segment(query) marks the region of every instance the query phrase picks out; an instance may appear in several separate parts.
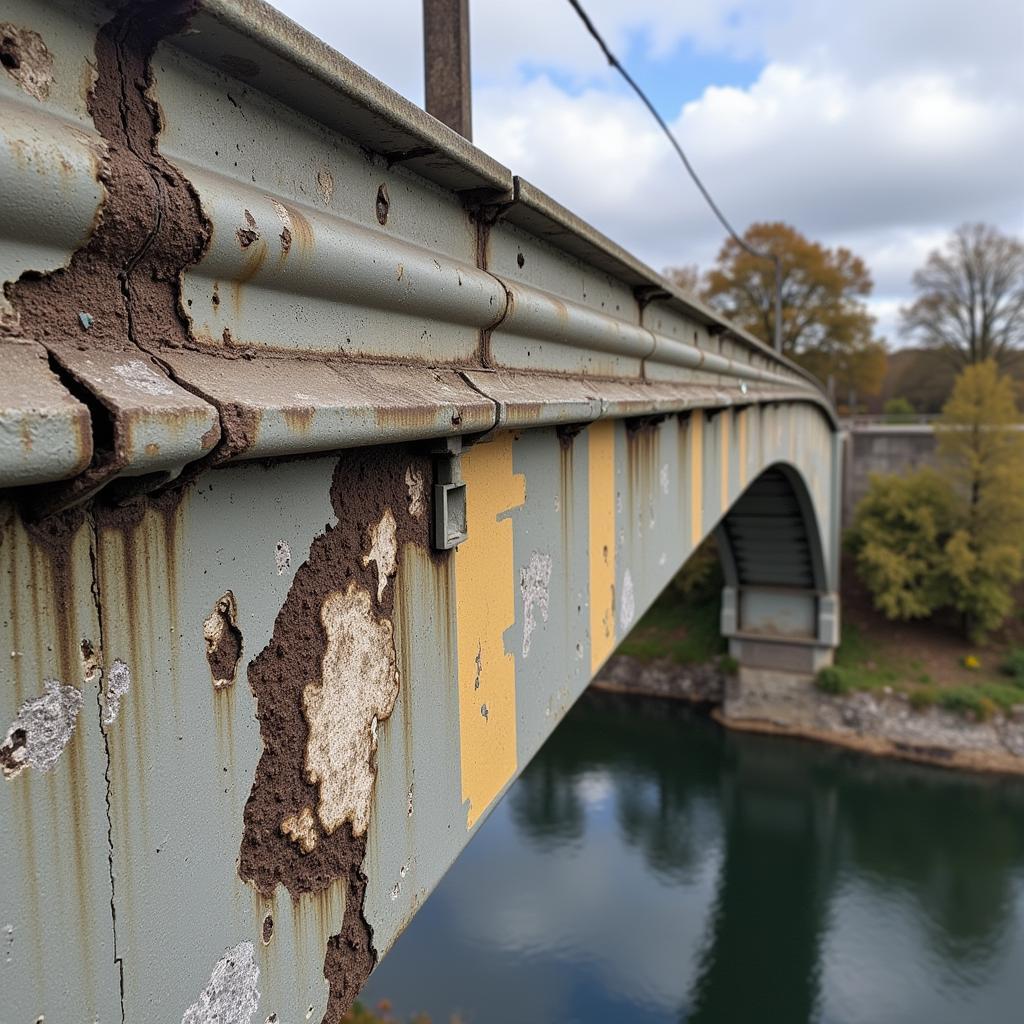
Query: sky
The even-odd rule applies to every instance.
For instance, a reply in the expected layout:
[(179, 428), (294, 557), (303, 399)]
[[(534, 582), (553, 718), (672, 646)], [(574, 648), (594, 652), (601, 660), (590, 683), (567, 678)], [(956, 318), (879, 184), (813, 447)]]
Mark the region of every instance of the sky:
[[(1024, 3), (1018, 0), (583, 0), (593, 21), (670, 126), (728, 218), (740, 231), (756, 220), (783, 220), (827, 246), (845, 246), (866, 260), (876, 285), (870, 303), (879, 335), (899, 346), (898, 308), (910, 299), (913, 270), (961, 223), (983, 219), (1016, 236), (1024, 233)], [(566, 0), (470, 0), (474, 143), (658, 270), (675, 265), (711, 265), (724, 235), (654, 122), (607, 63)], [(279, 9), (418, 105), (423, 103), (421, 1), (273, 0)]]

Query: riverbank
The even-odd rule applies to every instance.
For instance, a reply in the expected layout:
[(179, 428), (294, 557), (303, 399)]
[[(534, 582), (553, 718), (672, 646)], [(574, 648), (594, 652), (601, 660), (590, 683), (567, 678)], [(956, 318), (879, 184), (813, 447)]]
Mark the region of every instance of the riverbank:
[(980, 716), (973, 711), (953, 711), (934, 705), (915, 708), (912, 696), (890, 688), (841, 694), (823, 693), (811, 679), (767, 672), (731, 674), (726, 658), (700, 664), (684, 664), (669, 658), (642, 659), (628, 655), (614, 655), (590, 685), (598, 691), (687, 702), (710, 709), (713, 718), (727, 729), (797, 737), (839, 746), (875, 755), (963, 770), (1024, 775), (1024, 702), (1009, 709)]

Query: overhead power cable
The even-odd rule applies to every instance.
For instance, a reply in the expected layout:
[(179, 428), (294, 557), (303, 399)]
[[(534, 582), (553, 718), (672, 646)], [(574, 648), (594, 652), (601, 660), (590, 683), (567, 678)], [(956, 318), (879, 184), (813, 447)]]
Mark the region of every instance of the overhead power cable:
[(773, 262), (775, 274), (774, 321), (774, 349), (781, 353), (782, 349), (781, 282), (781, 261), (777, 254), (767, 253), (756, 250), (738, 234), (715, 201), (690, 162), (685, 152), (663, 118), (645, 93), (610, 49), (578, 0), (568, 1), (602, 51), (608, 62), (625, 80), (653, 117), (671, 144), (697, 188), (720, 223), (739, 246), (753, 257)]

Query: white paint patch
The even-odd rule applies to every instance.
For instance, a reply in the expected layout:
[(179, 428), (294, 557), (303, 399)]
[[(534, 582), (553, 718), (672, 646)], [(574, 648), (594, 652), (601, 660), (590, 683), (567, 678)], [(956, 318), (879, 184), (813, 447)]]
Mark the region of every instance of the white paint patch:
[(249, 941), (244, 941), (226, 951), (214, 968), (209, 981), (194, 1004), (185, 1011), (180, 1024), (250, 1024), (258, 1006), (260, 994), (257, 988), (259, 969), (256, 960), (254, 944)]
[(131, 674), (128, 666), (122, 659), (116, 659), (108, 671), (102, 719), (103, 724), (107, 726), (112, 725), (118, 717), (121, 700), (129, 690), (131, 683)]
[(520, 586), (523, 602), (524, 615), (522, 652), (524, 657), (529, 655), (535, 624), (534, 606), (538, 606), (543, 621), (547, 623), (549, 614), (549, 588), (552, 569), (552, 559), (549, 555), (534, 551), (531, 555), (529, 566), (520, 569)]
[(418, 471), (414, 471), (411, 466), (406, 468), (405, 479), (409, 502), (408, 508), (410, 515), (417, 519), (422, 518), (426, 510), (425, 497), (425, 483), (423, 474)]
[(0, 766), (6, 779), (14, 778), (29, 766), (45, 773), (52, 769), (73, 735), (77, 717), (83, 705), (83, 693), (74, 686), (64, 685), (55, 680), (45, 680), (43, 696), (24, 702), (0, 746)]
[(298, 815), (292, 815), (282, 820), (280, 827), (282, 834), (298, 845), (304, 854), (310, 853), (315, 847), (317, 840), (315, 821), (311, 808), (304, 806)]
[(320, 613), (327, 636), (327, 648), (322, 661), (321, 681), (307, 685), (303, 694), (304, 712), (309, 728), (305, 765), (307, 780), (319, 785), (318, 815), (325, 830), (332, 834), (343, 821), (350, 820), (355, 836), (366, 833), (375, 778), (376, 722), (390, 717), (400, 688), (392, 623), (375, 615), (370, 593), (352, 581), (345, 592), (336, 591), (327, 596)]
[(667, 463), (664, 463), (660, 468), (659, 476), (660, 486), (663, 494), (668, 496), (670, 488), (670, 478), (669, 467)]
[(275, 566), (278, 575), (282, 575), (291, 565), (291, 552), (290, 547), (287, 542), (283, 540), (279, 540), (275, 546)]
[(111, 370), (125, 384), (134, 390), (153, 396), (173, 396), (175, 392), (169, 381), (159, 375), (152, 367), (140, 360), (131, 360), (125, 363), (114, 365)]
[(378, 579), (377, 594), (378, 602), (382, 601), (389, 577), (394, 576), (397, 570), (397, 538), (396, 534), (397, 524), (390, 509), (385, 509), (380, 521), (370, 528), (370, 552), (362, 558), (363, 567), (367, 566), (371, 561), (376, 563)]
[(627, 569), (624, 574), (620, 600), (620, 620), (624, 630), (630, 628), (635, 616), (635, 598), (634, 587), (630, 571)]

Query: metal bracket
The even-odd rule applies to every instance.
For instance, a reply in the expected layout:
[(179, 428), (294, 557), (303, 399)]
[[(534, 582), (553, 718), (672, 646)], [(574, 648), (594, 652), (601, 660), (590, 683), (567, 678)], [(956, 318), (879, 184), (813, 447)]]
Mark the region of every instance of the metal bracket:
[(435, 548), (439, 550), (450, 550), (467, 539), (467, 501), (466, 484), (462, 481), (460, 465), (462, 442), (460, 437), (445, 438), (432, 450), (435, 457), (433, 525), (433, 539)]

